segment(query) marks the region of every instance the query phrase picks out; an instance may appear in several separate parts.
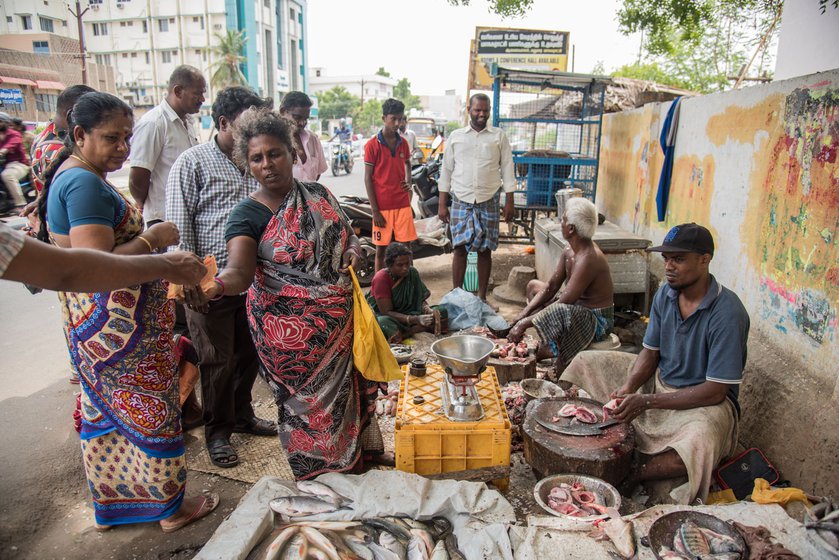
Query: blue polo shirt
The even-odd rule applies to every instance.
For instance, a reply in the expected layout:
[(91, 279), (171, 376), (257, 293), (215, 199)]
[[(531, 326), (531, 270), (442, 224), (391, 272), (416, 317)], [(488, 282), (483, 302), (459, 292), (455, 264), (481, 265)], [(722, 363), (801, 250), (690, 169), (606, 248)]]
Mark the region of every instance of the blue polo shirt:
[(649, 322), (643, 342), (643, 347), (660, 352), (659, 370), (662, 381), (668, 385), (681, 388), (700, 384), (707, 380), (729, 385), (728, 396), (739, 409), (737, 399), (747, 356), (747, 343), (750, 320), (747, 312), (736, 293), (722, 286), (711, 276), (710, 287), (698, 308), (686, 319), (682, 318), (678, 303), (679, 292), (665, 283), (658, 290), (653, 301)]

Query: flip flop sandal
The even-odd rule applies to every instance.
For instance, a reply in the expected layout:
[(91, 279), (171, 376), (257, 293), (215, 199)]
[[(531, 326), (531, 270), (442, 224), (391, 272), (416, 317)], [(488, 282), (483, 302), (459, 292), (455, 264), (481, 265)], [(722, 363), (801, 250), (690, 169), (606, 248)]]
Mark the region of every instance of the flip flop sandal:
[(170, 533), (176, 531), (193, 522), (204, 517), (213, 511), (219, 504), (219, 496), (215, 492), (207, 495), (203, 495), (201, 505), (189, 516), (171, 525), (164, 525), (163, 522), (167, 520), (161, 521), (161, 528), (164, 533)]
[(232, 447), (227, 439), (218, 439), (207, 442), (207, 447), (211, 462), (218, 467), (223, 468), (231, 468), (236, 466), (240, 463), (235, 449)]
[(275, 422), (268, 420), (254, 417), (250, 423), (246, 425), (238, 425), (234, 427), (233, 432), (236, 433), (245, 433), (260, 436), (275, 436), (279, 431)]

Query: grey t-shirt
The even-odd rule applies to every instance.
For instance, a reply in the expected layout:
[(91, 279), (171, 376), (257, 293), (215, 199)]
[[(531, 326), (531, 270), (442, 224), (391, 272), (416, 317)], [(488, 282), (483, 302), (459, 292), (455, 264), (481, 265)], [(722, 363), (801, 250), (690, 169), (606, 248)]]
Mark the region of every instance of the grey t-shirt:
[(654, 298), (643, 346), (660, 352), (659, 368), (662, 381), (671, 386), (686, 387), (699, 384), (707, 380), (729, 385), (729, 397), (736, 404), (747, 356), (747, 344), (750, 321), (747, 311), (736, 294), (720, 285), (712, 275), (708, 292), (695, 312), (686, 319), (682, 319), (678, 303), (679, 292), (665, 283), (659, 289)]

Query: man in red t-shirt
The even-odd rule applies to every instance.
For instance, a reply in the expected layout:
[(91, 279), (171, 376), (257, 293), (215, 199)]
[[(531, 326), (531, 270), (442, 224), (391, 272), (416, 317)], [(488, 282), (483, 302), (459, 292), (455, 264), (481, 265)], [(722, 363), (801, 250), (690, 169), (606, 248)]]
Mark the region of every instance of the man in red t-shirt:
[(382, 106), (383, 116), (383, 127), (376, 137), (369, 140), (365, 146), (365, 185), (373, 216), (372, 238), (376, 246), (375, 271), (380, 270), (384, 264), (385, 249), (391, 241), (407, 243), (417, 239), (411, 207), (410, 164), (410, 150), (405, 139), (400, 136), (398, 132), (400, 121), (404, 113), (404, 103), (392, 98), (385, 101)]
[(11, 126), (11, 121), (3, 119), (0, 123), (0, 155), (5, 156), (5, 166), (0, 173), (0, 177), (7, 191), (12, 198), (16, 206), (23, 207), (26, 202), (19, 184), (20, 180), (27, 176), (30, 170), (28, 156), (24, 150), (21, 134)]

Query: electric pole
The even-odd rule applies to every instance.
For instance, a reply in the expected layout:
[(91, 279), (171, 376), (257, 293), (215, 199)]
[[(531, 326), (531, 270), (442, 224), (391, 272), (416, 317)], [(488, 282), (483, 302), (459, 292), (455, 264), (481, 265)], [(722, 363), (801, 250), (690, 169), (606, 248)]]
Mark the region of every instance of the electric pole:
[(85, 48), (84, 37), (84, 32), (82, 20), (83, 15), (89, 10), (89, 6), (82, 10), (81, 9), (80, 0), (75, 0), (75, 12), (70, 8), (68, 6), (68, 10), (77, 20), (79, 38), (79, 55), (81, 62), (82, 80), (82, 84), (86, 85), (88, 84), (87, 73)]

